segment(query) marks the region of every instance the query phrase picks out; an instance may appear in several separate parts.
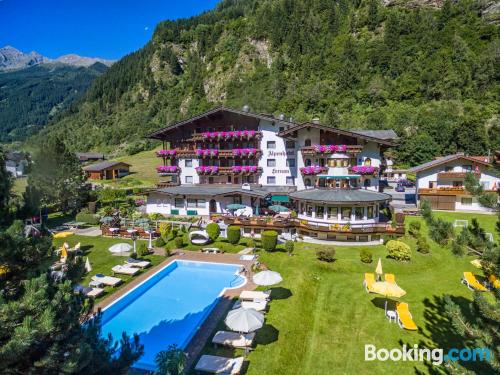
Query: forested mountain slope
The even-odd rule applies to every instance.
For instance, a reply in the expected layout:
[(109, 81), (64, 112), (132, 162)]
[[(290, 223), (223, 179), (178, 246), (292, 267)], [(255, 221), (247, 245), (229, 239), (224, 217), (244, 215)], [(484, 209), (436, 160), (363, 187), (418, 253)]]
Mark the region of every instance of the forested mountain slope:
[(158, 25), (153, 38), (144, 48), (122, 59), (94, 82), (82, 101), (46, 132), (62, 135), (72, 149), (98, 149), (129, 153), (150, 146), (140, 137), (171, 122), (221, 104), (238, 108), (247, 103), (255, 112), (284, 113), (298, 121), (319, 117), (323, 123), (346, 128), (394, 129), (403, 140), (398, 157), (401, 162), (412, 165), (437, 155), (461, 150), (473, 154), (482, 154), (500, 146), (500, 120), (498, 116), (500, 61), (499, 26), (483, 18), (484, 1), (463, 0), (434, 2), (432, 6), (417, 6), (419, 1), (337, 0), (225, 0), (214, 10), (193, 18), (164, 22)]
[(0, 143), (5, 142), (20, 141), (37, 132), (52, 119), (56, 118), (60, 113), (65, 111), (72, 103), (83, 95), (93, 80), (104, 72), (108, 68), (99, 62), (87, 68), (70, 66), (65, 64), (39, 64), (25, 69), (0, 72)]

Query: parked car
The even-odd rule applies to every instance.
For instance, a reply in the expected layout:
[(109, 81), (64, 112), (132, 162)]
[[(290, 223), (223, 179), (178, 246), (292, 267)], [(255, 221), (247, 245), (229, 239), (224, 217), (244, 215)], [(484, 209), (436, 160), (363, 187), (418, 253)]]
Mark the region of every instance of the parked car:
[(398, 181), (398, 185), (403, 185), (401, 186), (411, 188), (415, 187), (415, 185), (412, 181), (404, 179), (405, 180), (400, 180)]

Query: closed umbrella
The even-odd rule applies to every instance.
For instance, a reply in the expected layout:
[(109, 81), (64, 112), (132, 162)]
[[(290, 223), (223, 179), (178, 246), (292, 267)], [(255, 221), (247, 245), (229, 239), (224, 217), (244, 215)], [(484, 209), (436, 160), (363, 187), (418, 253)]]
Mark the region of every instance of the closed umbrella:
[(68, 254), (66, 244), (64, 244), (61, 249), (61, 258), (67, 258), (68, 256)]
[(279, 205), (272, 205), (268, 207), (271, 210), (275, 212), (287, 212), (290, 210), (287, 207)]
[(266, 270), (267, 271), (262, 271), (258, 273), (253, 276), (253, 282), (258, 285), (264, 286), (268, 286), (280, 283), (283, 280), (281, 276), (278, 272)]
[(246, 208), (246, 206), (241, 204), (230, 204), (226, 206), (226, 209), (231, 210), (235, 210), (242, 209)]
[(372, 286), (370, 291), (384, 296), (386, 297), (385, 306), (385, 310), (387, 310), (387, 297), (399, 298), (405, 295), (406, 291), (401, 288), (396, 284), (391, 282), (379, 281), (380, 282), (375, 282)]
[(70, 236), (74, 234), (75, 233), (66, 231), (64, 232), (60, 232), (55, 234), (53, 237), (57, 239), (61, 238), (65, 238)]
[(262, 327), (264, 322), (264, 315), (261, 313), (253, 309), (238, 308), (229, 312), (225, 320), (225, 324), (226, 324), (228, 328), (236, 332), (241, 332), (245, 333), (252, 332)]
[(130, 244), (126, 243), (119, 243), (114, 245), (109, 248), (109, 251), (113, 253), (118, 253), (129, 252), (132, 248), (132, 246)]
[(383, 275), (382, 262), (381, 264), (381, 260), (379, 257), (378, 261), (375, 272), (376, 272), (376, 273), (379, 277), (380, 280), (381, 278), (382, 273)]
[(87, 273), (91, 272), (92, 270), (92, 268), (90, 264), (89, 258), (87, 256), (85, 264), (85, 269)]

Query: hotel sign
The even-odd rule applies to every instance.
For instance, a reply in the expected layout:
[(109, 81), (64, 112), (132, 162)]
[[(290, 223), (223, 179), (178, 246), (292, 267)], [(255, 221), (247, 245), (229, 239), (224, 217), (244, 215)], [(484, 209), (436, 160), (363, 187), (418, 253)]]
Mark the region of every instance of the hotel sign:
[(273, 150), (269, 150), (268, 153), (268, 157), (279, 157), (294, 156), (294, 152), (293, 150), (285, 151), (280, 151), (278, 152)]

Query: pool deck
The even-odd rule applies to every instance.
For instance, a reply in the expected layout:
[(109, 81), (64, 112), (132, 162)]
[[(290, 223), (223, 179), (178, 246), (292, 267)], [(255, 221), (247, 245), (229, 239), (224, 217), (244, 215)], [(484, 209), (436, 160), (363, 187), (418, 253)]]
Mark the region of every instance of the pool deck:
[(184, 260), (243, 265), (247, 271), (245, 275), (248, 281), (241, 287), (233, 289), (225, 290), (218, 303), (203, 323), (201, 327), (193, 337), (185, 350), (188, 356), (188, 360), (186, 364), (187, 369), (193, 365), (210, 336), (221, 320), (232, 302), (233, 298), (238, 297), (242, 290), (253, 290), (258, 286), (252, 282), (253, 274), (251, 270), (254, 261), (244, 261), (240, 260), (240, 254), (207, 254), (199, 252), (189, 251), (175, 251), (172, 256), (168, 257), (163, 262), (156, 266), (149, 269), (135, 278), (122, 288), (98, 303), (94, 307), (95, 311), (102, 309), (109, 305), (131, 290), (158, 270), (174, 260)]

